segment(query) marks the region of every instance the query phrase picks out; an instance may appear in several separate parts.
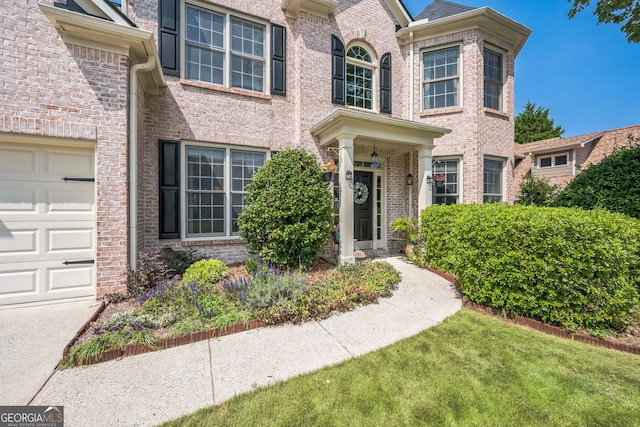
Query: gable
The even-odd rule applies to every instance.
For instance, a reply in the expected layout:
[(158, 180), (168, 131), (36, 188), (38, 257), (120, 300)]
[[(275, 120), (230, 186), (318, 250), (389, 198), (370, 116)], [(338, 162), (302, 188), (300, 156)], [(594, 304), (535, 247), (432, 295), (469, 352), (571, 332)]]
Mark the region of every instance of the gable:
[(455, 3), (442, 0), (435, 0), (432, 4), (428, 6), (419, 14), (414, 18), (417, 20), (427, 19), (429, 21), (435, 20), (455, 15), (475, 9), (474, 7), (465, 6)]

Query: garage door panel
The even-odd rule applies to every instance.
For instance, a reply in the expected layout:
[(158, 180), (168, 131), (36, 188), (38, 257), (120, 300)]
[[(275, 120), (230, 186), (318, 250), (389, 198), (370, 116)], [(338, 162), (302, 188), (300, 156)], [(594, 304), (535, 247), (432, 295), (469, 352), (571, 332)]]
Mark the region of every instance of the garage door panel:
[(47, 158), (47, 172), (51, 175), (56, 176), (73, 177), (78, 178), (94, 176), (94, 166), (93, 153), (91, 152), (75, 154), (77, 153), (61, 152), (49, 152)]
[(47, 291), (57, 293), (65, 291), (74, 291), (81, 289), (92, 288), (93, 284), (94, 270), (94, 266), (70, 266), (65, 268), (53, 268), (48, 270), (49, 279)]
[(23, 214), (30, 213), (35, 214), (37, 207), (36, 201), (37, 199), (37, 191), (25, 186), (18, 186), (20, 188), (3, 186), (4, 187), (0, 187), (0, 214), (5, 213)]
[(38, 274), (38, 268), (36, 267), (18, 270), (10, 269), (4, 272), (0, 265), (0, 302), (3, 297), (10, 296), (19, 296), (24, 297), (37, 294)]
[(8, 147), (4, 145), (0, 145), (0, 179), (5, 178), (16, 178), (19, 174), (22, 178), (20, 179), (27, 179), (35, 177), (37, 174), (38, 165), (37, 161), (38, 153), (36, 147), (24, 146), (26, 147), (14, 148)]
[(12, 229), (11, 231), (3, 230), (3, 226), (0, 224), (0, 256), (13, 256), (38, 255), (38, 228), (26, 229)]
[(79, 228), (69, 229), (49, 229), (47, 239), (48, 244), (47, 251), (48, 254), (63, 252), (67, 254), (74, 251), (85, 251), (92, 252), (95, 248), (95, 235), (94, 230), (92, 227), (83, 229)]
[(90, 186), (91, 191), (74, 191), (71, 189), (64, 191), (47, 191), (48, 205), (47, 203), (48, 209), (47, 213), (51, 213), (84, 212), (92, 213), (94, 210), (94, 197), (93, 190)]

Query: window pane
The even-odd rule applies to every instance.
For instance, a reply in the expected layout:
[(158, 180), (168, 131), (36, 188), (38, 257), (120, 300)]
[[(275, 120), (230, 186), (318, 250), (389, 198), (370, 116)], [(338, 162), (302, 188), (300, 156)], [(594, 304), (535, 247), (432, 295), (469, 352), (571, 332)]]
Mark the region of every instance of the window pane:
[(484, 164), (484, 203), (501, 202), (502, 200), (502, 174), (503, 162), (494, 160), (485, 159)]
[(186, 38), (188, 41), (197, 43), (212, 47), (223, 48), (224, 44), (224, 16), (216, 13), (212, 13), (187, 6), (187, 25)]
[(264, 58), (264, 36), (265, 30), (263, 26), (233, 18), (231, 21), (231, 28), (232, 26), (231, 37), (232, 41), (231, 46), (232, 51), (261, 58)]
[(358, 46), (352, 46), (347, 52), (347, 57), (349, 57), (361, 60), (367, 62), (373, 62), (371, 57), (367, 50), (362, 47)]
[(225, 150), (197, 147), (186, 147), (187, 191), (187, 236), (212, 236), (224, 233), (224, 213), (225, 199), (223, 191)]
[(223, 74), (224, 58), (224, 54), (220, 52), (216, 52), (194, 46), (187, 45), (186, 50), (186, 68), (187, 78), (190, 79), (219, 84), (223, 84), (224, 80)]
[(484, 51), (484, 76), (485, 80), (484, 85), (484, 107), (493, 109), (500, 110), (502, 109), (501, 101), (503, 82), (503, 76), (502, 55), (496, 53), (486, 49)]
[(434, 179), (433, 186), (433, 195), (432, 204), (453, 204), (458, 203), (458, 160), (436, 160), (433, 165), (433, 175)]
[(458, 46), (453, 48), (431, 52), (424, 52), (423, 57), (423, 109), (426, 110), (430, 109), (457, 106), (458, 66), (459, 50)]
[(372, 69), (349, 63), (346, 63), (346, 75), (345, 84), (347, 105), (349, 105), (369, 109), (373, 109), (373, 71)]
[(562, 155), (560, 156), (556, 156), (555, 159), (555, 166), (558, 166), (565, 165), (568, 163), (568, 159), (567, 155)]
[(547, 157), (545, 158), (541, 158), (540, 161), (540, 167), (548, 167), (552, 166), (552, 159), (551, 157)]
[(232, 183), (231, 201), (232, 215), (232, 232), (237, 234), (238, 230), (237, 220), (240, 213), (245, 205), (245, 196), (247, 192), (247, 186), (251, 183), (253, 175), (258, 168), (264, 164), (266, 155), (263, 153), (236, 151), (231, 151), (232, 177), (231, 175)]
[(262, 61), (245, 58), (233, 55), (232, 60), (232, 86), (257, 91), (263, 91), (264, 62)]

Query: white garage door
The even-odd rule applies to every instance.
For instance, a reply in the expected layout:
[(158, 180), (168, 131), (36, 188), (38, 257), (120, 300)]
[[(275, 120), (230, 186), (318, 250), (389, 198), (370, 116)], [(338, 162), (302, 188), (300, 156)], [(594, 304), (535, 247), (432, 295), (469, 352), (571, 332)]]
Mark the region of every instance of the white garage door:
[(0, 142), (0, 305), (95, 295), (96, 222), (94, 177), (95, 171), (93, 147), (72, 147)]

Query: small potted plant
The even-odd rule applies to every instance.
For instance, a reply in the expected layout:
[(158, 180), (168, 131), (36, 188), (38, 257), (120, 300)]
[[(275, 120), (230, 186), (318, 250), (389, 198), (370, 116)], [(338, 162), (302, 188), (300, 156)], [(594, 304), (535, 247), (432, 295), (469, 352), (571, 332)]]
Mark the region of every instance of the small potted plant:
[(323, 177), (326, 182), (331, 181), (333, 173), (337, 173), (337, 167), (332, 158), (321, 165), (321, 169), (323, 173)]

